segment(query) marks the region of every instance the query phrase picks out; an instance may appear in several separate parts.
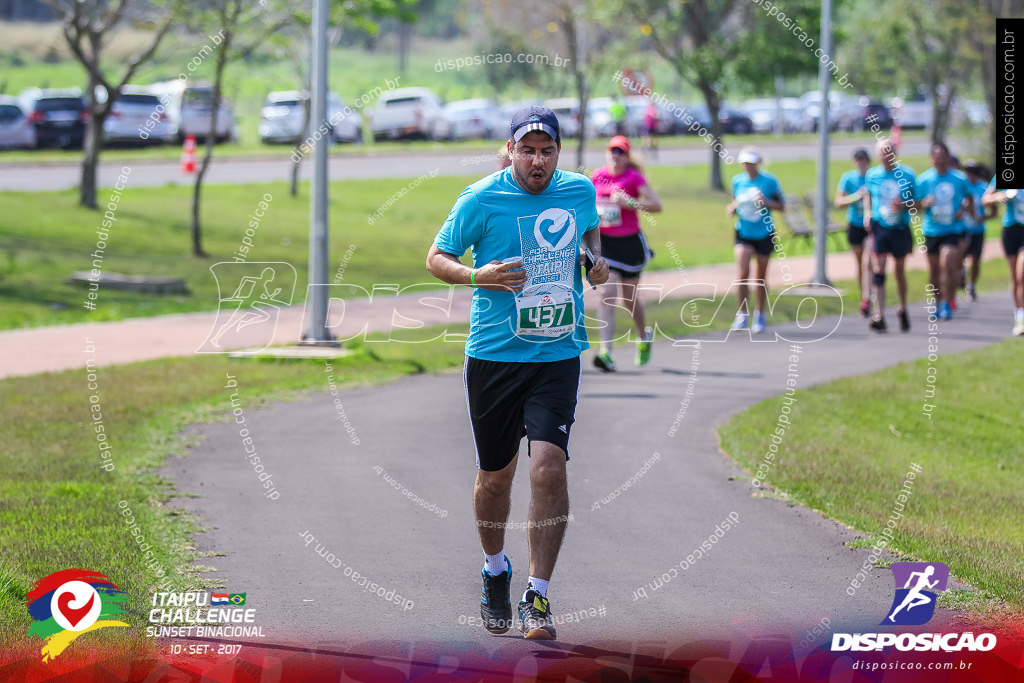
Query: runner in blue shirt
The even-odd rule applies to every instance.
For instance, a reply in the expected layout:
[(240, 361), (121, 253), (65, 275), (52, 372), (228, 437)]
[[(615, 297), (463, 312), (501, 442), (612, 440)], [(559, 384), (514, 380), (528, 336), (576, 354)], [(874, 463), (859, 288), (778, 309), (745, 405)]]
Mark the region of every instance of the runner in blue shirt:
[(969, 270), (966, 276), (966, 288), (969, 301), (977, 301), (976, 284), (980, 274), (983, 247), (985, 238), (985, 221), (996, 216), (996, 209), (994, 205), (983, 206), (982, 201), (991, 173), (983, 164), (970, 159), (963, 167), (970, 183), (971, 193), (974, 200), (975, 211), (973, 215), (965, 217), (964, 221), (967, 234), (967, 239), (963, 252), (965, 263), (969, 263)]
[(746, 283), (750, 278), (750, 259), (756, 256), (756, 278), (757, 307), (751, 326), (752, 333), (762, 333), (766, 328), (765, 314), (767, 298), (766, 275), (770, 256), (775, 246), (775, 233), (771, 210), (784, 211), (784, 199), (781, 188), (776, 178), (771, 174), (759, 172), (760, 154), (752, 148), (743, 148), (738, 155), (736, 160), (744, 165), (744, 172), (732, 177), (732, 192), (735, 199), (727, 206), (727, 214), (737, 216), (734, 252), (738, 268), (738, 291), (739, 309), (732, 326), (734, 330), (746, 328), (749, 319), (748, 287)]
[(867, 318), (870, 313), (869, 291), (870, 287), (868, 263), (863, 259), (865, 244), (868, 237), (864, 224), (863, 199), (867, 192), (865, 185), (865, 176), (870, 165), (870, 157), (866, 149), (859, 149), (854, 152), (853, 159), (857, 167), (846, 172), (841, 176), (837, 189), (835, 204), (836, 208), (847, 207), (847, 237), (855, 259), (860, 299), (860, 312), (862, 318)]
[[(588, 277), (594, 286), (608, 279), (608, 265), (601, 255), (595, 187), (586, 176), (556, 169), (560, 148), (558, 119), (550, 109), (533, 105), (515, 113), (507, 146), (512, 164), (464, 189), (426, 256), (429, 273), (448, 283), (474, 286), (464, 379), (479, 468), (473, 498), (484, 559), (481, 613), (487, 631), (504, 634), (512, 625), (510, 592), (511, 564), (504, 552), (504, 532), (510, 508), (512, 486), (521, 438), (527, 436), (532, 496), (529, 521), (530, 577), (518, 610), (520, 629), (527, 639), (555, 639), (555, 631), (546, 594), (568, 519), (567, 467), (569, 434), (574, 421), (581, 369), (580, 353), (587, 348), (580, 272), (581, 246), (595, 257)], [(459, 261), (468, 248), (472, 250), (473, 267)]]
[(1006, 205), (1002, 221), (1002, 241), (1010, 273), (1010, 288), (1015, 308), (1013, 334), (1017, 336), (1024, 336), (1024, 258), (1020, 258), (1024, 250), (1024, 189), (999, 189), (998, 176), (993, 176), (983, 197), (983, 204), (987, 206)]
[(945, 143), (938, 141), (932, 144), (931, 155), (933, 166), (917, 178), (917, 196), (920, 207), (924, 209), (923, 226), (929, 269), (929, 281), (939, 300), (938, 315), (939, 320), (951, 320), (960, 272), (960, 249), (964, 227), (963, 218), (973, 213), (974, 206), (969, 184), (965, 175), (951, 166), (951, 156)]
[(901, 331), (906, 332), (910, 329), (909, 317), (907, 313), (907, 284), (905, 270), (905, 259), (913, 247), (909, 211), (916, 207), (915, 194), (915, 174), (910, 167), (897, 164), (894, 145), (887, 138), (877, 142), (876, 151), (881, 164), (866, 172), (865, 183), (868, 191), (864, 198), (864, 225), (872, 239), (872, 247), (875, 259), (872, 278), (875, 294), (876, 313), (872, 317), (869, 328), (882, 333), (887, 329), (884, 317), (885, 301), (885, 268), (888, 254), (893, 257), (899, 304), (897, 311), (900, 321)]

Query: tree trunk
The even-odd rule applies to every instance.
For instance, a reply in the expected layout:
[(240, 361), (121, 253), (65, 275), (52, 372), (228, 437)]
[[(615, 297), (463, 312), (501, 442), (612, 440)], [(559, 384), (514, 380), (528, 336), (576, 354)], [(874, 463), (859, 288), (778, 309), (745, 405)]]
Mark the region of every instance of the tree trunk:
[(407, 60), (411, 40), (412, 30), (412, 25), (402, 20), (399, 24), (398, 57), (398, 73), (403, 76), (406, 74)]
[(83, 140), (83, 157), (79, 201), (81, 206), (93, 209), (97, 208), (97, 176), (99, 157), (103, 139), (103, 128), (108, 112), (101, 112), (92, 111), (86, 124)]
[(193, 190), (191, 225), (191, 231), (193, 256), (205, 257), (209, 255), (202, 249), (200, 211), (202, 184), (212, 158), (213, 154), (217, 128), (217, 120), (222, 98), (223, 78), (232, 36), (230, 31), (223, 30), (223, 41), (219, 48), (215, 69), (215, 76), (213, 84), (213, 98), (210, 125), (205, 141), (203, 157), (199, 165)]
[[(724, 149), (723, 130), (719, 114), (720, 100), (719, 95), (712, 84), (704, 83), (700, 85), (711, 120), (711, 133), (715, 140), (719, 142), (720, 149)], [(709, 150), (711, 154), (710, 175), (710, 186), (712, 190), (720, 191), (725, 189), (722, 179), (721, 158), (719, 152), (709, 145)]]
[(102, 139), (103, 125), (106, 117), (105, 112), (101, 114), (100, 107), (95, 101), (95, 81), (91, 74), (88, 80), (88, 89), (85, 95), (86, 109), (88, 115), (83, 136), (83, 157), (79, 190), (79, 200), (80, 206), (93, 209), (97, 208), (97, 170)]

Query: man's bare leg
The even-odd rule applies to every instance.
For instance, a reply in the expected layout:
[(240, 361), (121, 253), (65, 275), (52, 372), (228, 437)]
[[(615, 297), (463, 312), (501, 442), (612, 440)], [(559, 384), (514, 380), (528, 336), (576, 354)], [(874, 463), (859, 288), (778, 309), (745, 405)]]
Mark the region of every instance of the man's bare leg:
[(555, 566), (567, 523), (569, 503), (566, 474), (566, 454), (561, 448), (549, 442), (535, 441), (531, 443), (530, 469), (531, 495), (528, 536), (530, 552), (530, 576), (549, 581)]

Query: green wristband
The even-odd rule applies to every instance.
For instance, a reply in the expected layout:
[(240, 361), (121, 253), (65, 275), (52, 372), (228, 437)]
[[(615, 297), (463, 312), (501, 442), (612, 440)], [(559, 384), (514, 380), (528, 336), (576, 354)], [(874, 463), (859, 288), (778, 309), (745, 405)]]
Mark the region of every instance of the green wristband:
[(475, 280), (475, 269), (472, 269), (470, 273), (470, 282), (473, 287), (476, 287)]

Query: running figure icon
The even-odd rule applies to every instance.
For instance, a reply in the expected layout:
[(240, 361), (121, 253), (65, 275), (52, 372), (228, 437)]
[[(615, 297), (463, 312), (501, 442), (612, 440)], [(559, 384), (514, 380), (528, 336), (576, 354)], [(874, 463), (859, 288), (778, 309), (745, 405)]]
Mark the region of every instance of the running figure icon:
[[(915, 607), (931, 603), (934, 599), (921, 592), (925, 589), (933, 589), (939, 584), (939, 580), (929, 581), (935, 572), (934, 566), (930, 565), (920, 572), (912, 572), (903, 588), (910, 589), (901, 604), (888, 616), (889, 621), (895, 623), (895, 615), (905, 608), (908, 612)], [(916, 576), (918, 577), (915, 585), (911, 586)]]

